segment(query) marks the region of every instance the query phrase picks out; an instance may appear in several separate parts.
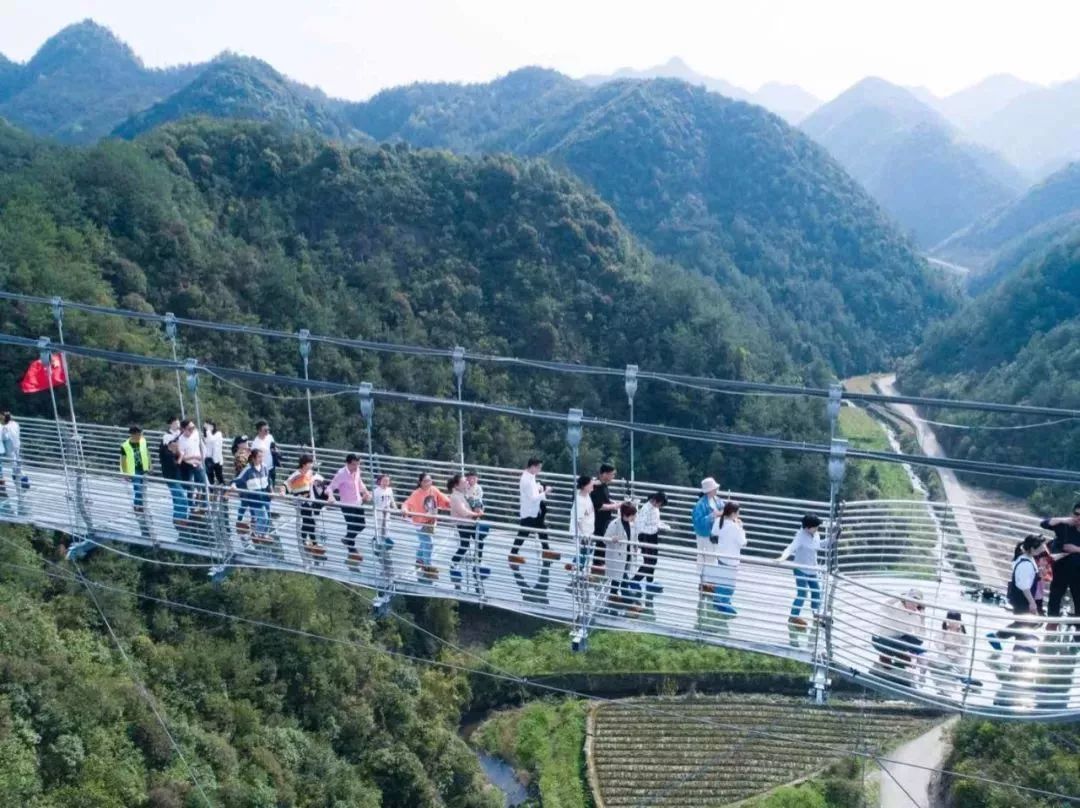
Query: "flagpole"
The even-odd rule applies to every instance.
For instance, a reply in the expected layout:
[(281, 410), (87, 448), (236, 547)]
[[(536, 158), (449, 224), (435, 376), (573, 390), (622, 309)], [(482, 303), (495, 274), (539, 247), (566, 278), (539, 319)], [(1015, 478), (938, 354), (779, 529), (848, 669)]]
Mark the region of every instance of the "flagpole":
[[(66, 359), (65, 343), (63, 329), (63, 300), (59, 297), (54, 297), (52, 301), (52, 313), (57, 325), (59, 342), (61, 346), (60, 359), (69, 406), (69, 410), (73, 433), (73, 438), (78, 460), (80, 465), (85, 465), (82, 449), (82, 443), (79, 434), (73, 400), (73, 394)], [(52, 384), (52, 370), (51, 362), (48, 371), (48, 380), (51, 390)]]

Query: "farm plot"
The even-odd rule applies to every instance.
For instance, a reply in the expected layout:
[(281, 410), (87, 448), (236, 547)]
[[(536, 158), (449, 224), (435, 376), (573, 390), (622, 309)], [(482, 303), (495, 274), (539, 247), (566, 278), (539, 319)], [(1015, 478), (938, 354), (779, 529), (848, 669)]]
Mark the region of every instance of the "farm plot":
[(743, 800), (786, 783), (803, 779), (846, 757), (845, 751), (857, 747), (879, 752), (926, 731), (937, 719), (933, 713), (893, 704), (836, 700), (821, 708), (797, 698), (734, 694), (686, 699), (643, 698), (595, 705), (591, 718), (592, 736), (591, 761), (602, 803), (607, 808), (638, 808), (642, 806), (673, 808), (713, 808)]

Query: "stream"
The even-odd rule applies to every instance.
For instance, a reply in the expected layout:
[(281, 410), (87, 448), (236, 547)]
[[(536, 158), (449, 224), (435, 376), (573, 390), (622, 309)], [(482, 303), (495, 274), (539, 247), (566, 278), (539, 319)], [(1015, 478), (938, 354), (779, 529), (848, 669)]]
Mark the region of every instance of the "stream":
[(476, 755), (486, 779), (503, 794), (504, 799), (503, 804), (508, 808), (514, 808), (525, 803), (530, 797), (529, 787), (519, 780), (513, 767), (504, 760), (476, 747), (470, 742), (473, 734), (488, 716), (484, 715), (474, 716), (466, 715), (459, 729), (459, 733)]

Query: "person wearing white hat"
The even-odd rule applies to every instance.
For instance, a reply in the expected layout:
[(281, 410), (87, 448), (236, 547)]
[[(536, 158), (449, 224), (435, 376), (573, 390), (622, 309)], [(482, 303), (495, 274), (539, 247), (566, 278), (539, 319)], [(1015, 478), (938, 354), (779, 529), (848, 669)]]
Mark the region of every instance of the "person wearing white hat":
[(714, 523), (722, 516), (724, 501), (718, 494), (720, 486), (713, 477), (708, 477), (701, 481), (701, 495), (692, 512), (692, 521), (697, 547), (697, 561), (698, 573), (700, 578), (710, 558), (714, 564), (716, 560), (715, 546), (711, 540)]

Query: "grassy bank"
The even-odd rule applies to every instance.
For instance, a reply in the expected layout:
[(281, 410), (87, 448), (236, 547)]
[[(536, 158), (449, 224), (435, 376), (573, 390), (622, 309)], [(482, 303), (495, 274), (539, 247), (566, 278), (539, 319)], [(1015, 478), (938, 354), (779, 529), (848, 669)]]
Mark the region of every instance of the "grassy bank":
[(578, 700), (539, 700), (520, 708), (498, 712), (482, 724), (473, 736), (473, 743), (489, 753), (505, 759), (517, 769), (527, 772), (537, 788), (543, 808), (590, 808), (592, 801), (586, 784), (584, 744), (587, 702)]
[(550, 627), (529, 638), (510, 636), (498, 640), (486, 655), (492, 665), (522, 676), (569, 673), (667, 673), (740, 671), (804, 673), (807, 667), (793, 661), (689, 641), (671, 639), (654, 635), (613, 632), (596, 632), (590, 636), (589, 651), (582, 653), (572, 653), (565, 629)]
[[(856, 461), (857, 465), (863, 469), (868, 487), (868, 499), (907, 500), (919, 498), (904, 468), (900, 464), (870, 461)], [(839, 431), (854, 448), (881, 451), (892, 451), (880, 422), (864, 410), (853, 407), (843, 407), (839, 416)]]

